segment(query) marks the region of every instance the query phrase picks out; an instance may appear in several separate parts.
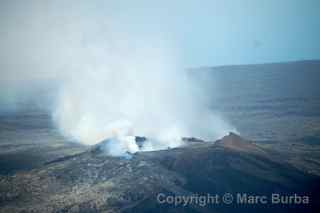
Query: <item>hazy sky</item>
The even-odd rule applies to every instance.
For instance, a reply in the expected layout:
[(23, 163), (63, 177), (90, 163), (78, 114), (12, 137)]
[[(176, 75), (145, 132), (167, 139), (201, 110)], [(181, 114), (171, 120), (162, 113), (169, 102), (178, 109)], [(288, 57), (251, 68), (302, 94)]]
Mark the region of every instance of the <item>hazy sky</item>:
[(143, 1), (149, 4), (140, 4), (123, 2), (118, 4), (118, 10), (122, 17), (131, 21), (135, 27), (150, 30), (157, 30), (159, 26), (168, 31), (168, 36), (173, 36), (182, 48), (185, 62), (190, 66), (254, 63), (280, 61), (308, 59), (320, 59), (320, 0), (314, 0), (213, 0), (191, 1), (180, 0), (178, 1), (158, 1), (159, 3), (152, 3), (156, 1)]
[[(162, 39), (172, 43), (178, 48), (184, 65), (188, 67), (234, 64), (244, 64), (283, 61), (311, 59), (320, 59), (320, 0), (174, 0), (151, 1), (147, 0), (134, 1), (128, 0), (110, 0), (106, 1), (74, 1), (74, 4), (54, 1), (52, 9), (48, 5), (50, 12), (59, 14), (60, 10), (71, 11), (78, 10), (80, 4), (84, 12), (78, 13), (82, 16), (98, 14), (101, 22), (112, 17), (113, 22), (128, 33), (135, 33), (154, 36), (158, 34)], [(26, 10), (37, 13), (38, 8), (37, 4), (41, 2), (33, 1), (3, 1), (1, 8), (1, 34), (5, 33), (7, 25), (14, 25), (16, 22), (8, 21)], [(28, 20), (28, 15), (23, 18)], [(79, 20), (83, 21), (83, 16)]]

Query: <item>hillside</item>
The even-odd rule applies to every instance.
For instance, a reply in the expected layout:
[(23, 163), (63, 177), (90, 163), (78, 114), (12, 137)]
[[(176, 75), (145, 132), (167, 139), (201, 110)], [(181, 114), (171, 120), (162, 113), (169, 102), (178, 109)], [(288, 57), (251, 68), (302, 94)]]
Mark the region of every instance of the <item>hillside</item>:
[(316, 201), (319, 197), (315, 193), (319, 187), (319, 176), (308, 173), (287, 162), (286, 156), (282, 159), (274, 152), (264, 148), (251, 141), (246, 140), (232, 133), (214, 143), (202, 142), (193, 142), (183, 147), (160, 151), (135, 153), (131, 159), (108, 156), (92, 148), (82, 153), (49, 162), (40, 168), (25, 172), (20, 172), (13, 176), (2, 176), (0, 184), (0, 212), (154, 212), (227, 212), (231, 210), (250, 212), (256, 212), (258, 207), (260, 212), (282, 212), (289, 211), (292, 206), (268, 205), (230, 205), (218, 204), (202, 206), (193, 203), (187, 206), (166, 204), (158, 204), (157, 199), (158, 194), (188, 196), (195, 194), (200, 195), (215, 194), (222, 195), (226, 193), (245, 193), (267, 195), (274, 193), (290, 194), (295, 193), (311, 196), (313, 202), (308, 205), (297, 205), (296, 209), (306, 212), (319, 207)]

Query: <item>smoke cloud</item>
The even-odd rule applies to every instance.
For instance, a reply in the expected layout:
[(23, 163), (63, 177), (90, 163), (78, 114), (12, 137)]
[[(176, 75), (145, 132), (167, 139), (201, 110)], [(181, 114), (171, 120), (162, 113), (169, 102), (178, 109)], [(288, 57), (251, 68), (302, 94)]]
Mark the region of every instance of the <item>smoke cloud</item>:
[(216, 113), (209, 110), (209, 103), (212, 91), (206, 91), (202, 89), (201, 82), (195, 82), (188, 74), (179, 58), (179, 49), (173, 39), (169, 39), (165, 31), (150, 32), (133, 30), (126, 22), (108, 14), (108, 9), (102, 10), (87, 4), (78, 2), (60, 3), (37, 2), (16, 4), (11, 2), (6, 4), (0, 19), (2, 28), (1, 37), (1, 98), (2, 106), (17, 107), (17, 102), (26, 99), (49, 111), (52, 115), (53, 120), (62, 134), (84, 144), (93, 145), (107, 139), (111, 139), (108, 149), (111, 155), (120, 155), (128, 151), (135, 152), (140, 150), (134, 142), (134, 136), (144, 136), (149, 139), (141, 149), (146, 151), (178, 146), (182, 144), (181, 137), (197, 137), (208, 140), (213, 140), (235, 130)]

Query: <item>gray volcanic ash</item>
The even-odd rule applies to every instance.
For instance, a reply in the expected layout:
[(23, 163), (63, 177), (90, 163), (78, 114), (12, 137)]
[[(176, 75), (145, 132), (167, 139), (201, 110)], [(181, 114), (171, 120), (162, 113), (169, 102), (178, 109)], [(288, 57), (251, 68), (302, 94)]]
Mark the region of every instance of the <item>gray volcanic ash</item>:
[[(97, 146), (82, 153), (62, 158), (48, 163), (42, 167), (28, 172), (18, 173), (13, 176), (1, 177), (0, 188), (0, 204), (1, 212), (230, 212), (230, 210), (240, 211), (243, 207), (235, 205), (218, 205), (200, 206), (195, 204), (184, 206), (177, 206), (157, 203), (157, 194), (162, 193), (169, 195), (182, 195), (189, 196), (193, 194), (216, 194), (248, 192), (253, 194), (290, 193), (297, 193), (308, 194), (314, 200), (319, 197), (314, 193), (319, 187), (319, 176), (304, 172), (301, 168), (297, 168), (286, 161), (287, 155), (283, 155), (284, 159), (275, 158), (276, 152), (263, 148), (234, 134), (231, 134), (214, 143), (191, 142), (186, 146), (161, 151), (143, 152), (132, 154), (130, 159), (125, 157), (112, 157), (100, 152)], [(246, 212), (256, 212), (257, 208), (262, 212), (282, 212), (290, 210), (289, 206), (265, 205), (252, 205), (246, 207)], [(300, 208), (301, 212), (312, 212), (312, 209), (319, 207), (316, 201)]]

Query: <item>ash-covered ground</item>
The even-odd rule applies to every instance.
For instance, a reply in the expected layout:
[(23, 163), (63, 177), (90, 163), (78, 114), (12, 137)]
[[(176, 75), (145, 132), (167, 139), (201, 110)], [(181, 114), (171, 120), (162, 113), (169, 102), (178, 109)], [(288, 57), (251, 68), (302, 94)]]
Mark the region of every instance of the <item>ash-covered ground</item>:
[[(319, 197), (318, 193), (320, 177), (319, 156), (320, 147), (301, 143), (285, 143), (275, 149), (265, 144), (259, 144), (246, 140), (235, 134), (231, 133), (217, 142), (203, 142), (193, 139), (188, 140), (185, 146), (167, 150), (148, 152), (140, 152), (132, 154), (130, 158), (124, 157), (112, 157), (105, 154), (99, 146), (89, 147), (72, 155), (66, 155), (57, 159), (45, 162), (31, 170), (20, 171), (10, 175), (2, 175), (0, 183), (0, 212), (7, 212), (228, 212), (232, 211), (245, 212), (289, 212), (293, 209), (298, 212), (313, 212), (319, 208)], [(310, 198), (307, 204), (274, 205), (270, 204), (212, 204), (202, 205), (198, 203), (191, 203), (187, 205), (166, 203), (159, 202), (159, 193), (163, 196), (223, 195), (227, 194), (248, 193), (252, 195), (264, 195), (271, 196), (272, 192), (286, 195), (304, 195)]]

